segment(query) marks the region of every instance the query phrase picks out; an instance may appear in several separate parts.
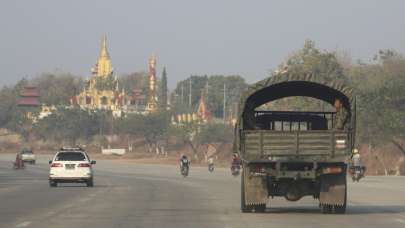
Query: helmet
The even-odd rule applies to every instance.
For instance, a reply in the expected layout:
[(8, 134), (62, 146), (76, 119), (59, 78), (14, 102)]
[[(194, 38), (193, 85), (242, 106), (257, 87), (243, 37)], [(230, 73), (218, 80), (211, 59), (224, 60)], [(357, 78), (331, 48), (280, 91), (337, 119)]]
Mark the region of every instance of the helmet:
[(353, 149), (353, 154), (358, 154), (359, 152), (357, 148)]

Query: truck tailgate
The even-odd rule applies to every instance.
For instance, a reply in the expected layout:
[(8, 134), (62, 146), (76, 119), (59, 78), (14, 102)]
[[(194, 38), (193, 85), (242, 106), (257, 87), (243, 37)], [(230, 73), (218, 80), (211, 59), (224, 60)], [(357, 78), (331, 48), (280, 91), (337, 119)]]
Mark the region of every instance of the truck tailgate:
[(284, 156), (297, 156), (328, 155), (332, 156), (337, 155), (344, 155), (349, 147), (350, 143), (349, 139), (350, 139), (348, 132), (338, 131), (292, 131), (290, 132), (282, 131), (250, 130), (243, 132), (244, 146), (244, 152), (249, 155)]

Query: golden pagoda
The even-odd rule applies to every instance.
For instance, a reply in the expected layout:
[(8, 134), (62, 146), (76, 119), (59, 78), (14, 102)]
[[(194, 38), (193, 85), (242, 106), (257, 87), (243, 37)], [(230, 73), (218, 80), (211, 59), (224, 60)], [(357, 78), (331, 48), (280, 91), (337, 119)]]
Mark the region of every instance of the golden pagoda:
[(97, 62), (93, 68), (91, 69), (92, 75), (87, 81), (86, 85), (81, 93), (72, 99), (72, 105), (78, 105), (82, 108), (91, 109), (97, 109), (112, 110), (116, 115), (120, 115), (122, 107), (125, 103), (125, 94), (123, 90), (120, 93), (118, 86), (118, 82), (117, 78), (113, 74), (113, 70), (110, 57), (107, 48), (107, 39), (105, 35), (102, 40), (100, 55)]
[(211, 112), (209, 110), (205, 100), (204, 92), (202, 92), (199, 104), (197, 111), (197, 116), (199, 121), (203, 123), (206, 123), (211, 120)]

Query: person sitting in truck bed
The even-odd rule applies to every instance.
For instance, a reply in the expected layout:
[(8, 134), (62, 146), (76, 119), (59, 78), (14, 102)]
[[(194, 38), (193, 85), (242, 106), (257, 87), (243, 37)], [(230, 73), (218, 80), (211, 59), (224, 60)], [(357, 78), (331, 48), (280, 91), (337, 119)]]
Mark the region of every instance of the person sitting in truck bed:
[(333, 122), (334, 122), (334, 129), (339, 130), (344, 130), (348, 120), (349, 115), (345, 108), (344, 109), (343, 104), (340, 98), (336, 98), (334, 104), (334, 106), (336, 110), (336, 114), (335, 114)]

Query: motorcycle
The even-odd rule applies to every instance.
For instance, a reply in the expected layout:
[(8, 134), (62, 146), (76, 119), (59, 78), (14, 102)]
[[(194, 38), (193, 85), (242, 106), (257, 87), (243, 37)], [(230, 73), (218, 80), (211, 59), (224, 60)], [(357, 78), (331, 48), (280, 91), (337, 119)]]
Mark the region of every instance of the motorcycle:
[(181, 174), (183, 177), (187, 177), (189, 172), (189, 161), (187, 160), (182, 160), (181, 162), (181, 166), (180, 168)]
[(214, 170), (214, 164), (209, 164), (208, 167), (209, 172), (213, 172)]
[(350, 175), (351, 175), (353, 183), (354, 182), (359, 182), (360, 179), (364, 177), (365, 172), (366, 168), (365, 166), (351, 166), (349, 170)]
[(231, 167), (231, 171), (232, 175), (236, 177), (237, 176), (240, 174), (240, 165), (232, 165)]
[(21, 164), (16, 163), (18, 162), (13, 162), (13, 169), (16, 169), (14, 170), (19, 169), (25, 169), (25, 165), (23, 163)]
[(183, 177), (187, 177), (189, 172), (189, 170), (188, 166), (182, 166), (181, 169), (181, 174)]

